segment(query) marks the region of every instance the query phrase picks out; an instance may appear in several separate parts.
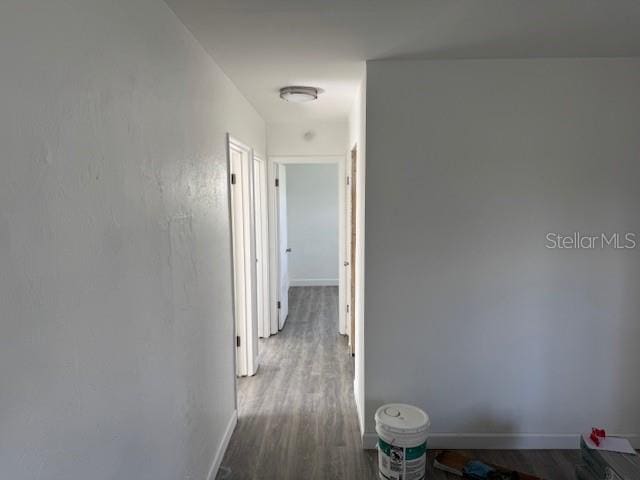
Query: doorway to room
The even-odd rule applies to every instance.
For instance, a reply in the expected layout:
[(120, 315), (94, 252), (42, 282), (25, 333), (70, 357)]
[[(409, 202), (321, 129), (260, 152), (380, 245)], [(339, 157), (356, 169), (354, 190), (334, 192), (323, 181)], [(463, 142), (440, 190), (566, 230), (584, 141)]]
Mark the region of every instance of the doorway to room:
[(289, 298), (292, 289), (307, 287), (333, 287), (336, 292), (338, 314), (337, 332), (347, 334), (346, 303), (346, 277), (344, 269), (346, 250), (340, 246), (346, 242), (345, 193), (342, 187), (345, 181), (346, 162), (344, 156), (315, 156), (299, 157), (271, 157), (272, 191), (271, 239), (272, 263), (272, 295), (275, 300), (272, 316), (277, 319), (277, 331), (272, 327), (272, 334), (284, 328), (290, 311)]

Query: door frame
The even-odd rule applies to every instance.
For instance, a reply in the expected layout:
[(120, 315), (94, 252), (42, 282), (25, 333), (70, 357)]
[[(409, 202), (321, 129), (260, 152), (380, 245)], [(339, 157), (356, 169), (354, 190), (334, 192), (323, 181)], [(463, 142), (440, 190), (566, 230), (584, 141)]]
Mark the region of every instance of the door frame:
[[(235, 365), (236, 376), (252, 376), (257, 372), (258, 364), (257, 360), (258, 346), (256, 287), (255, 220), (253, 178), (253, 149), (227, 134), (228, 189), (230, 220), (231, 253), (234, 331)], [(232, 164), (232, 150), (237, 151), (242, 154), (242, 171), (238, 172)], [(242, 245), (237, 245), (236, 238), (236, 219), (243, 228)], [(242, 198), (242, 209), (233, 201), (234, 193), (234, 188), (240, 188), (240, 194)], [(244, 319), (238, 319), (238, 301), (244, 301)], [(238, 268), (236, 256), (242, 255), (242, 269)], [(242, 289), (242, 299), (238, 298), (239, 289)], [(243, 286), (238, 285), (239, 279)]]
[(267, 164), (262, 158), (254, 153), (253, 158), (254, 200), (255, 215), (254, 215), (256, 238), (256, 260), (257, 286), (258, 334), (259, 338), (267, 338), (271, 335), (270, 322), (270, 286), (269, 271), (270, 267), (269, 260), (269, 238), (268, 213), (269, 209), (267, 179), (268, 175)]
[(345, 191), (343, 187), (345, 180), (346, 165), (347, 155), (293, 155), (291, 156), (270, 156), (268, 161), (269, 183), (269, 236), (270, 242), (269, 251), (270, 257), (271, 329), (272, 334), (277, 333), (278, 315), (277, 303), (280, 295), (279, 288), (280, 276), (279, 241), (277, 229), (277, 203), (278, 195), (276, 183), (278, 165), (299, 164), (337, 164), (338, 186), (338, 193), (339, 245), (338, 260), (339, 282), (339, 320), (338, 325), (339, 333), (345, 335), (347, 331), (346, 317), (344, 313), (346, 309), (346, 297), (345, 293), (346, 283), (344, 263), (345, 259), (344, 245), (346, 240), (345, 231)]
[[(278, 314), (278, 330), (282, 330), (288, 317), (288, 295), (290, 287), (289, 262), (288, 255), (291, 250), (288, 243), (288, 221), (287, 200), (286, 188), (287, 188), (285, 164), (277, 164), (277, 171), (278, 180), (276, 184), (277, 206), (276, 214), (277, 224), (278, 246), (278, 262), (279, 274), (277, 290), (279, 292), (277, 304)], [(286, 272), (281, 268), (286, 264)], [(286, 285), (286, 289), (283, 294), (283, 285)]]
[(347, 305), (345, 319), (347, 334), (349, 338), (349, 347), (351, 355), (355, 355), (356, 326), (355, 309), (357, 256), (356, 254), (357, 246), (357, 196), (359, 193), (357, 189), (357, 166), (358, 148), (356, 143), (349, 153), (347, 160), (346, 176), (345, 201), (345, 259), (344, 265), (346, 281), (345, 296)]

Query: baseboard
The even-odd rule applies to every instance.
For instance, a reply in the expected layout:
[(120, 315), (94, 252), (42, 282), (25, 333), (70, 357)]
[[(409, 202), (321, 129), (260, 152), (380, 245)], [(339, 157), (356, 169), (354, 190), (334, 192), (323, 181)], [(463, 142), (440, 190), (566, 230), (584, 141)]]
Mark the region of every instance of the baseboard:
[(358, 400), (358, 394), (357, 385), (354, 378), (353, 388), (354, 400), (356, 408), (356, 412), (360, 434), (362, 441), (362, 449), (369, 449), (365, 445), (365, 435), (363, 419), (364, 417), (363, 413), (361, 410), (361, 406)]
[[(468, 449), (472, 450), (491, 449), (509, 449), (513, 450), (542, 449), (578, 449), (580, 436), (576, 434), (474, 434), (470, 433), (456, 434), (434, 434), (429, 435), (427, 443), (429, 449)], [(363, 435), (363, 449), (376, 449), (377, 433), (368, 432)], [(620, 434), (610, 436), (618, 436), (627, 438), (636, 449), (640, 448), (640, 435), (634, 434)]]
[(219, 469), (233, 433), (237, 424), (237, 410), (234, 410), (226, 428), (224, 435), (214, 457), (207, 479), (208, 480), (215, 480)]
[(362, 439), (363, 449), (367, 450), (371, 450), (376, 449), (377, 445), (377, 442), (378, 438), (376, 433), (366, 432), (362, 435)]
[(320, 279), (291, 279), (289, 283), (291, 287), (316, 286), (339, 286), (339, 279)]

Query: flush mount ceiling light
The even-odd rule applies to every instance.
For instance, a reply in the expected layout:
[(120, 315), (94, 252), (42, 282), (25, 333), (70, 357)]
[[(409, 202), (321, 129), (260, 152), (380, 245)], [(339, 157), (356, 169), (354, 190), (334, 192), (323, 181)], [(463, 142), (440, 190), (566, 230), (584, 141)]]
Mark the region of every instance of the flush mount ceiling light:
[(319, 91), (318, 88), (313, 87), (301, 86), (288, 86), (280, 89), (280, 98), (286, 101), (296, 103), (303, 103), (312, 101), (317, 100)]

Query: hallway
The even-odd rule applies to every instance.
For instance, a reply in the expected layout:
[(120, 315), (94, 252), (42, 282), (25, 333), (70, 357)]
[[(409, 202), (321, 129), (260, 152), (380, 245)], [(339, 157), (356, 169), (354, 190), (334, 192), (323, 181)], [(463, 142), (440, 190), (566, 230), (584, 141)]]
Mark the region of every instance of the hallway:
[(338, 333), (337, 317), (338, 287), (292, 287), (290, 291), (289, 315), (284, 328), (278, 335), (260, 341), (260, 367), (256, 377), (238, 378), (238, 400), (239, 420), (222, 464), (232, 469), (232, 479), (366, 479), (375, 478), (373, 463), (376, 458), (362, 451), (353, 393), (353, 359), (348, 353), (347, 339)]

